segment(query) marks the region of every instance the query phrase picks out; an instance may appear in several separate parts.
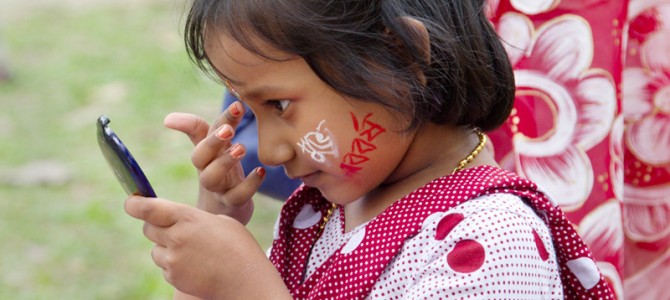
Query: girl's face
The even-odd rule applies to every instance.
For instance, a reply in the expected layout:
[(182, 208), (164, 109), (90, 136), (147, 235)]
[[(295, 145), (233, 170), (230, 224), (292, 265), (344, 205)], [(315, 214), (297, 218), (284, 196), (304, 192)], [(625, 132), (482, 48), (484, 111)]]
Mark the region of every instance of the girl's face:
[(206, 48), (206, 53), (216, 71), (232, 92), (251, 108), (257, 120), (259, 145), (258, 154), (260, 161), (267, 165), (282, 165), (289, 177), (302, 180), (306, 185), (318, 188), (329, 201), (340, 204), (346, 204), (361, 198), (381, 184), (393, 180), (394, 171), (402, 160), (410, 145), (414, 135), (403, 131), (409, 122), (401, 116), (390, 112), (380, 105), (349, 98), (340, 94), (325, 83), (313, 72), (304, 59), (288, 55), (269, 48), (261, 50), (273, 57), (286, 58), (278, 61), (268, 60), (249, 51), (230, 37), (210, 35)]

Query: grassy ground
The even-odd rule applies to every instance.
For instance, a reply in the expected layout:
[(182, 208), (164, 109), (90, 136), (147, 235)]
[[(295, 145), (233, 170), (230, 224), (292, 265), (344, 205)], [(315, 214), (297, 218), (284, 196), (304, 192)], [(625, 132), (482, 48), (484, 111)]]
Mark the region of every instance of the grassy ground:
[[(162, 118), (171, 111), (183, 111), (201, 114), (211, 120), (218, 113), (222, 88), (211, 82), (191, 66), (185, 54), (180, 36), (184, 4), (180, 1), (64, 1), (58, 4), (9, 0), (0, 0), (0, 44), (5, 50), (13, 76), (11, 81), (0, 84), (0, 299), (167, 299), (171, 297), (171, 289), (150, 259), (151, 243), (142, 236), (140, 222), (125, 215), (122, 206), (125, 195), (104, 162), (95, 140), (95, 119), (103, 113), (111, 117), (113, 128), (133, 151), (160, 196), (193, 204), (196, 188), (195, 173), (189, 162), (191, 145), (186, 137), (162, 127)], [(263, 246), (269, 245), (271, 230), (280, 203), (260, 197), (251, 228)]]

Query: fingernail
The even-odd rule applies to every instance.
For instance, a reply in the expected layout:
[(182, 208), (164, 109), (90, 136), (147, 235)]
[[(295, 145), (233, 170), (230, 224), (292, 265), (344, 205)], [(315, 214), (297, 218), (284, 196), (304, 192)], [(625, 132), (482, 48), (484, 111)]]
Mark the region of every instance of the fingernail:
[(233, 132), (229, 125), (225, 124), (227, 125), (223, 125), (216, 133), (218, 138), (224, 140), (231, 138), (233, 134)]
[(239, 107), (238, 108), (239, 103), (238, 102), (234, 102), (230, 107), (230, 112), (232, 116), (236, 117), (240, 115), (241, 111)]
[(229, 155), (235, 159), (239, 159), (244, 153), (244, 149), (242, 148), (240, 144), (235, 144), (228, 149), (228, 151)]
[(262, 178), (265, 177), (266, 173), (266, 170), (262, 167), (257, 167), (255, 170), (256, 174)]

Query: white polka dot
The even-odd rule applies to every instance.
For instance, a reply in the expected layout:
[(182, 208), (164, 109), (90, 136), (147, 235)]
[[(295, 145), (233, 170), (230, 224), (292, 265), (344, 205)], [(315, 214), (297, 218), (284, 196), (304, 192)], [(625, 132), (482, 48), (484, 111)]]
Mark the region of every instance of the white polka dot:
[(600, 274), (595, 262), (591, 259), (587, 257), (582, 257), (577, 259), (571, 260), (566, 263), (568, 267), (577, 278), (585, 289), (590, 289), (593, 287), (599, 282), (600, 278)]
[(343, 254), (347, 254), (353, 252), (362, 242), (365, 237), (366, 234), (365, 227), (362, 227), (359, 231), (355, 233), (345, 245), (342, 249), (341, 252)]
[(305, 204), (294, 220), (293, 227), (297, 229), (305, 229), (314, 226), (320, 222), (322, 216), (320, 211), (315, 211), (314, 207), (309, 204)]

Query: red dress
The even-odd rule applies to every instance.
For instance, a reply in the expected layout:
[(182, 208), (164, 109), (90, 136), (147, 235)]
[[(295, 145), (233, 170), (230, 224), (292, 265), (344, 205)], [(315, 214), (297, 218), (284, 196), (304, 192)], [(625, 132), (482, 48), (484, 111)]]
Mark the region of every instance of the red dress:
[[(588, 250), (562, 212), (530, 182), (511, 173), (497, 168), (485, 166), (465, 170), (453, 175), (438, 178), (397, 201), (374, 219), (352, 231), (345, 241), (332, 244), (330, 252), (328, 245), (315, 246), (322, 217), (331, 206), (316, 189), (305, 187), (296, 192), (286, 203), (281, 214), (270, 257), (295, 299), (322, 299), (407, 298), (436, 299), (449, 297), (462, 298), (498, 298), (515, 294), (514, 298), (591, 298), (614, 299), (611, 289), (600, 273)], [(509, 229), (509, 224), (492, 224), (488, 227), (464, 225), (484, 222), (482, 217), (489, 216), (493, 222), (497, 215), (505, 220), (505, 214), (497, 211), (488, 215), (475, 212), (477, 208), (493, 207), (483, 202), (508, 203), (510, 194), (521, 197), (537, 214), (547, 225)], [(341, 226), (338, 211), (331, 229)], [(494, 253), (506, 247), (510, 249), (510, 254)], [(431, 243), (419, 242), (426, 236), (431, 236)], [(523, 215), (515, 210), (508, 216)], [(523, 217), (533, 225), (533, 218)], [(326, 230), (323, 240), (336, 240), (327, 237)], [(479, 197), (466, 205), (461, 204)], [(410, 245), (427, 245), (414, 248)], [(562, 284), (563, 296), (559, 293)], [(553, 242), (547, 241), (551, 235)], [(457, 285), (467, 283), (467, 287)], [(517, 289), (513, 286), (527, 287)], [(496, 197), (503, 194), (508, 197)]]

